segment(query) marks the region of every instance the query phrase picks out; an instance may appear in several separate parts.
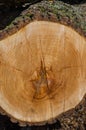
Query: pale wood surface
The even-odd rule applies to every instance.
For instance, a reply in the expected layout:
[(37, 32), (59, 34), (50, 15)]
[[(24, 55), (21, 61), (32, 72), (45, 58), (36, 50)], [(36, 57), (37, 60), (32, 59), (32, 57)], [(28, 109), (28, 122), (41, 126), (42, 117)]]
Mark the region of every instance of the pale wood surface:
[(24, 27), (16, 33), (0, 41), (0, 105), (2, 109), (12, 117), (23, 123), (25, 122), (31, 124), (42, 123), (48, 121), (52, 121), (60, 114), (76, 106), (82, 99), (86, 92), (86, 54), (86, 39), (81, 36), (76, 32), (70, 28), (66, 26), (57, 23), (38, 21), (34, 21)]

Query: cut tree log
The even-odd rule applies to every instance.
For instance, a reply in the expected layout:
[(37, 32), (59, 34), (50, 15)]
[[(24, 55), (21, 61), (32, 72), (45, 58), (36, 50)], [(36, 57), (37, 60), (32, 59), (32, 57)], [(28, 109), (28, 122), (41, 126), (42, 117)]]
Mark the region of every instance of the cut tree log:
[(86, 25), (86, 18), (84, 13), (81, 9), (78, 13), (78, 7), (68, 5), (61, 2), (56, 2), (52, 3), (47, 1), (44, 1), (31, 6), (26, 10), (22, 12), (20, 16), (13, 21), (12, 24), (3, 30), (0, 31), (0, 102), (1, 112), (6, 114), (12, 118), (10, 119), (14, 122), (18, 121), (22, 125), (39, 125), (47, 123), (53, 123), (58, 116), (58, 115), (66, 111), (75, 107), (81, 101), (83, 97), (86, 93), (86, 58), (85, 60), (86, 54), (86, 29), (85, 31)]

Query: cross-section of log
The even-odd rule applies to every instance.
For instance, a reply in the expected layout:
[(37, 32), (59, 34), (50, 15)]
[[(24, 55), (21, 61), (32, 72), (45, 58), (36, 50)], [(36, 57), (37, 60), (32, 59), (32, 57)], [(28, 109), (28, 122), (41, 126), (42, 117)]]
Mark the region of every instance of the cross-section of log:
[[(12, 28), (8, 27), (8, 37), (5, 32), (6, 30), (1, 31), (2, 37), (0, 44), (0, 106), (10, 117), (15, 119), (21, 123), (26, 124), (40, 124), (48, 122), (53, 122), (58, 115), (70, 109), (75, 107), (82, 99), (86, 92), (86, 58), (85, 60), (86, 54), (86, 39), (73, 29), (65, 25), (61, 24), (57, 22), (57, 18), (53, 12), (52, 7), (57, 6), (58, 5), (52, 5), (51, 10), (53, 15), (49, 17), (41, 17), (39, 13), (35, 14), (35, 11), (31, 8), (34, 7), (35, 10), (39, 8), (43, 11), (43, 3), (32, 6), (29, 10), (28, 14), (29, 19), (26, 25), (11, 35), (9, 35), (9, 32), (12, 32)], [(29, 13), (32, 9), (34, 17)], [(68, 8), (68, 6), (64, 5), (65, 8)], [(49, 2), (48, 5), (50, 7), (52, 3), (49, 5)], [(41, 15), (45, 12), (41, 13)], [(47, 5), (46, 1), (45, 4)]]

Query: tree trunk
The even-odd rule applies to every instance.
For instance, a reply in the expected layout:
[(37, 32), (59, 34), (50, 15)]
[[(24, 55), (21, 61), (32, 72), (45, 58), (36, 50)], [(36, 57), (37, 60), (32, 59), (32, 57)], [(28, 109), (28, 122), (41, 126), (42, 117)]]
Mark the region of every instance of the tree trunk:
[[(59, 115), (71, 109), (71, 111), (76, 111), (72, 108), (75, 108), (79, 104), (86, 93), (86, 59), (85, 61), (86, 53), (85, 54), (86, 46), (86, 18), (84, 9), (80, 6), (73, 6), (56, 1), (52, 2), (46, 1), (42, 1), (42, 2), (35, 4), (31, 6), (27, 9), (22, 11), (20, 15), (7, 26), (2, 30), (0, 32), (0, 92), (0, 101), (1, 113), (5, 113), (10, 117), (13, 122), (19, 122), (20, 126), (29, 124), (30, 125), (42, 125), (47, 123), (51, 123), (55, 122), (57, 118), (62, 119)], [(85, 97), (84, 99), (83, 99), (85, 104)]]

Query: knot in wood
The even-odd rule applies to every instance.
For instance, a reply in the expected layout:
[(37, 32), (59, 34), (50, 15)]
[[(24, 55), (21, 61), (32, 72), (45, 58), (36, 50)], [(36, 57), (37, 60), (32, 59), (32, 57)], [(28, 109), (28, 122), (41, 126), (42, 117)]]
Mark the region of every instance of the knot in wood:
[(43, 62), (42, 60), (41, 63), (40, 69), (36, 70), (34, 74), (35, 76), (33, 80), (32, 79), (32, 83), (35, 89), (35, 93), (34, 98), (39, 99), (46, 97), (48, 93), (49, 94), (51, 91), (51, 89), (54, 83), (54, 77), (51, 66), (50, 68), (45, 67), (44, 63)]

